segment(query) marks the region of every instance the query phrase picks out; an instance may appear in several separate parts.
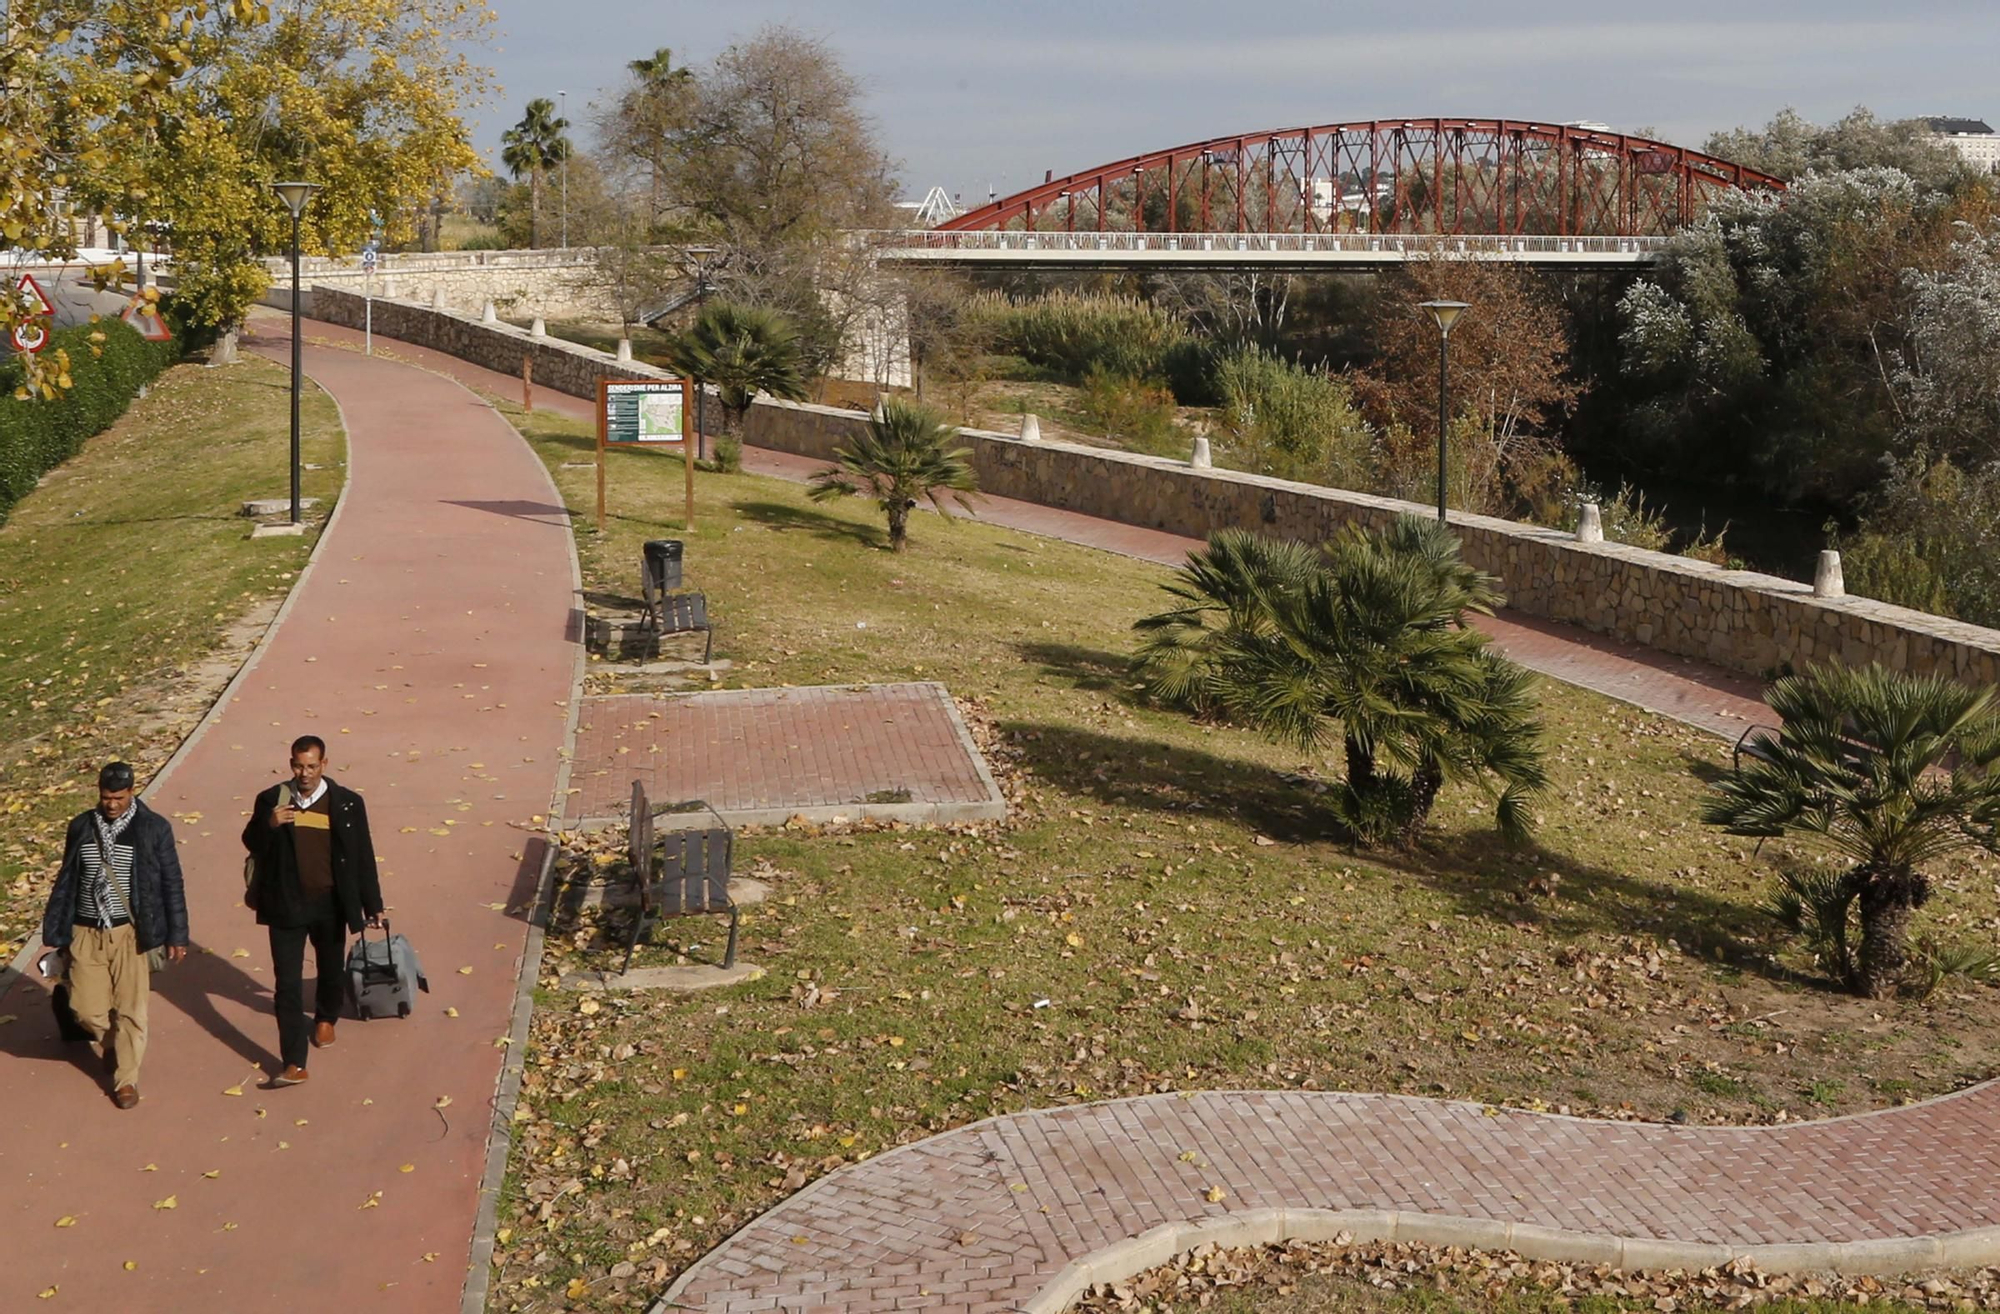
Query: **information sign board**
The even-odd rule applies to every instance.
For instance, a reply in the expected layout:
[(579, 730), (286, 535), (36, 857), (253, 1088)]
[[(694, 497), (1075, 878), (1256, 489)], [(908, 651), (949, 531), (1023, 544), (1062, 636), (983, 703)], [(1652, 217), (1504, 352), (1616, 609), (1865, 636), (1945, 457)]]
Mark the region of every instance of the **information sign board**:
[(601, 531), (605, 520), (606, 451), (610, 448), (638, 448), (678, 445), (682, 453), (686, 479), (686, 525), (692, 527), (694, 515), (694, 459), (689, 402), (693, 389), (690, 379), (660, 380), (599, 380), (597, 477), (598, 481), (598, 524)]

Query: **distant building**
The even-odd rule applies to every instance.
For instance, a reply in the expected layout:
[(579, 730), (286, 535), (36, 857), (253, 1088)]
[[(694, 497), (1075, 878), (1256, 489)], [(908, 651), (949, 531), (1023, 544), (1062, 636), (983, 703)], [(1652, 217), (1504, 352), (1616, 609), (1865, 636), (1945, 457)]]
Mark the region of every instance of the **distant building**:
[(1983, 120), (1947, 117), (1928, 117), (1923, 120), (1933, 141), (1957, 151), (1973, 167), (1986, 171), (2000, 171), (2000, 136)]

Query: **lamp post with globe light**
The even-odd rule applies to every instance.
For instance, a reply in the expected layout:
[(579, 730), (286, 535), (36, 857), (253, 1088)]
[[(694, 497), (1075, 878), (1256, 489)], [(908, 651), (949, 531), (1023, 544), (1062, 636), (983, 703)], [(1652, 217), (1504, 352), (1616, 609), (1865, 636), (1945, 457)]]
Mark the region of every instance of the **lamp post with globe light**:
[(1434, 300), (1420, 304), (1434, 316), (1440, 333), (1440, 351), (1438, 425), (1437, 508), (1438, 522), (1443, 525), (1447, 519), (1447, 436), (1448, 398), (1448, 341), (1450, 332), (1456, 320), (1469, 307), (1467, 303), (1448, 300)]
[(300, 419), (302, 370), (302, 348), (300, 298), (300, 224), (303, 211), (318, 185), (300, 181), (272, 183), (273, 189), (288, 208), (292, 219), (291, 242), (291, 367), (290, 452), (290, 524), (301, 524), (301, 458)]

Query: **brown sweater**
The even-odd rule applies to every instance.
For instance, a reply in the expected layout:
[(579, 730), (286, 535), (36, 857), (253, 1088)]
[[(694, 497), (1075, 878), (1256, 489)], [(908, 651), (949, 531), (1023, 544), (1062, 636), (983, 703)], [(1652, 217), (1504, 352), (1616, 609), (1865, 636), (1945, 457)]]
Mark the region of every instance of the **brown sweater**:
[(321, 905), (331, 902), (333, 893), (330, 817), (328, 806), (330, 794), (324, 791), (311, 808), (302, 810), (297, 814), (292, 830), (300, 893), (306, 905)]

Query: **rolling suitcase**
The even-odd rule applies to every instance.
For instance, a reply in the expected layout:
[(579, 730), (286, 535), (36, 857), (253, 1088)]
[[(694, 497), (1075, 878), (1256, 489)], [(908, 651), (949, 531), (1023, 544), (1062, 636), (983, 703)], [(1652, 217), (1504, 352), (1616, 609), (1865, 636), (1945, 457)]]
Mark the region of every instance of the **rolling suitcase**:
[(389, 1016), (407, 1017), (413, 1009), (415, 992), (429, 990), (417, 953), (406, 937), (391, 933), (387, 919), (381, 923), (382, 938), (371, 941), (366, 927), (350, 950), (347, 961), (348, 993), (357, 1017), (364, 1020)]

